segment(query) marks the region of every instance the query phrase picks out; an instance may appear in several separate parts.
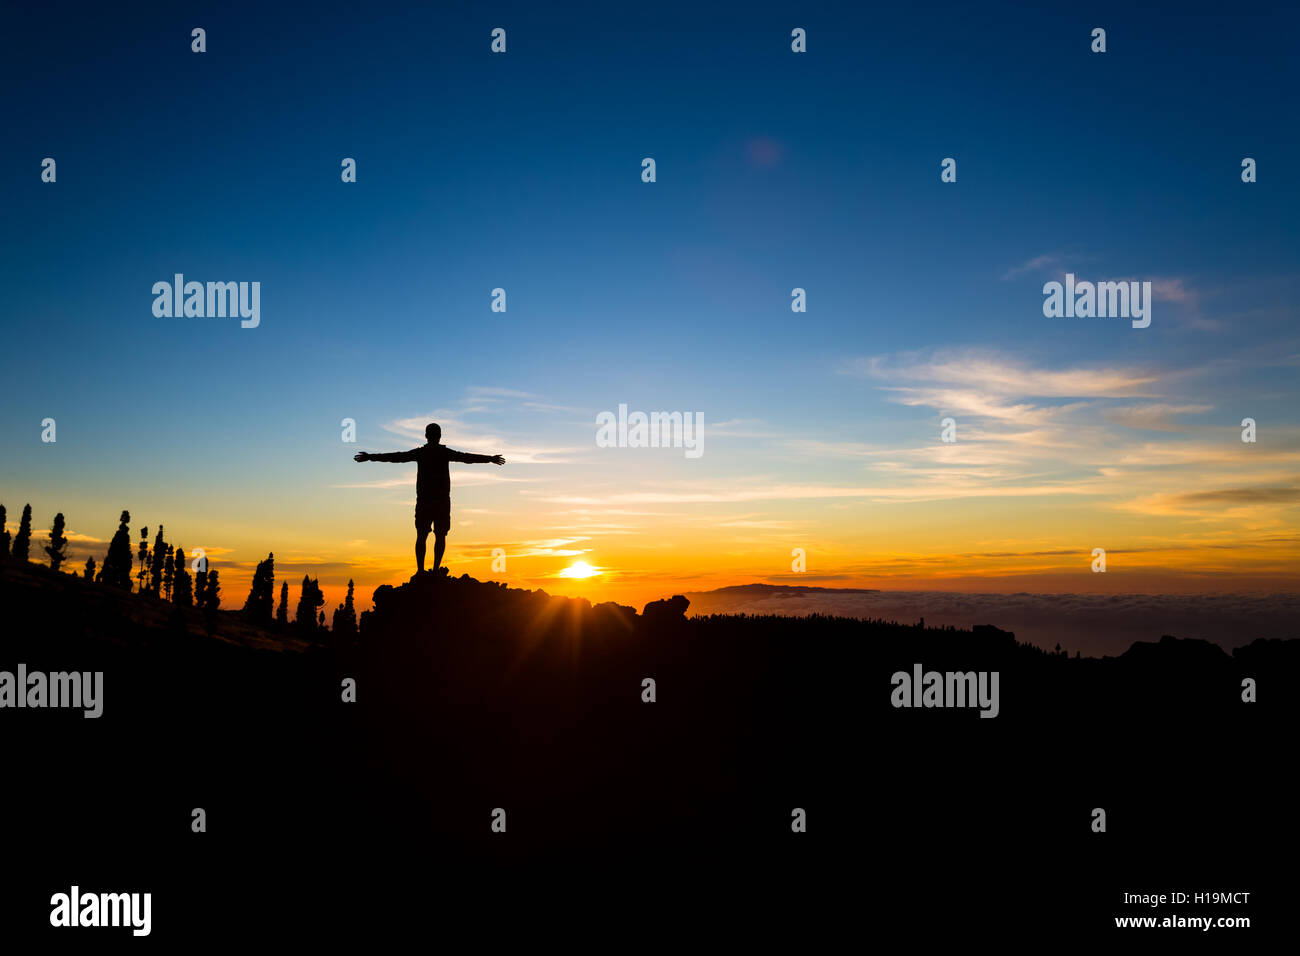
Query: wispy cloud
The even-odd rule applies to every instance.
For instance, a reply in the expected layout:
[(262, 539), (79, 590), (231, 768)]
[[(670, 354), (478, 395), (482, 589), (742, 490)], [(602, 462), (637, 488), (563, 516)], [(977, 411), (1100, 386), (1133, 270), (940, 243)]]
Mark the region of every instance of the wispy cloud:
[[(1182, 399), (1181, 393), (1205, 393), (1204, 381), (1182, 369), (1106, 364), (1042, 367), (1023, 357), (978, 350), (863, 357), (848, 364), (845, 371), (874, 380), (890, 402), (933, 409), (936, 418), (913, 446), (893, 447), (854, 443), (792, 442), (794, 448), (860, 462), (865, 470), (888, 481), (881, 485), (851, 489), (822, 489), (819, 494), (863, 493), (879, 500), (921, 500), (926, 496), (957, 498), (1009, 495), (1097, 495), (1103, 508), (1147, 515), (1187, 515), (1206, 521), (1225, 521), (1245, 515), (1271, 526), (1285, 521), (1280, 511), (1297, 503), (1288, 474), (1276, 470), (1300, 461), (1300, 437), (1292, 427), (1277, 428), (1266, 445), (1243, 445), (1235, 420), (1195, 425), (1191, 419), (1215, 412), (1214, 403)], [(938, 416), (951, 415), (958, 421), (958, 442), (939, 442)], [(1195, 437), (1181, 441), (1137, 439), (1134, 431), (1184, 433)], [(1184, 466), (1172, 491), (1169, 466)], [(1185, 295), (1185, 288), (1175, 284), (1167, 290), (1171, 295)], [(750, 492), (739, 486), (730, 492), (744, 497)]]
[(496, 432), (466, 421), (455, 412), (433, 411), (428, 413), (393, 420), (382, 424), (384, 429), (417, 445), (423, 444), (425, 428), (430, 421), (441, 424), (444, 443), (459, 450), (482, 454), (502, 454), (510, 464), (556, 464), (568, 462), (571, 455), (591, 450), (582, 446), (559, 447), (515, 441)]
[(970, 389), (970, 394), (1036, 397), (1146, 397), (1161, 376), (1154, 370), (1134, 367), (1080, 366), (1054, 369), (1034, 367), (1025, 361), (986, 351), (937, 351), (929, 358), (910, 352), (899, 356), (873, 356), (851, 360), (844, 369), (849, 373), (883, 380), (925, 382), (914, 390), (941, 389), (957, 392), (961, 386)]
[(1063, 261), (1063, 256), (1056, 253), (1051, 253), (1035, 257), (1008, 269), (1002, 275), (1002, 281), (1011, 281), (1023, 275), (1034, 273), (1057, 271)]
[(1065, 482), (1007, 487), (978, 486), (958, 481), (943, 487), (914, 485), (849, 486), (814, 484), (759, 484), (737, 488), (733, 480), (721, 480), (716, 483), (682, 490), (634, 490), (610, 492), (602, 496), (580, 495), (541, 496), (540, 500), (569, 505), (718, 503), (837, 498), (858, 498), (885, 501), (924, 501), (970, 497), (1007, 497), (1097, 493), (1097, 487), (1089, 489), (1086, 482)]
[(537, 400), (540, 396), (528, 392), (498, 387), (470, 386), (466, 388), (467, 396), (471, 399), (487, 400), (491, 401), (512, 398), (530, 400)]
[(1176, 431), (1185, 430), (1188, 426), (1175, 420), (1179, 416), (1198, 414), (1210, 411), (1215, 406), (1206, 404), (1179, 404), (1151, 403), (1142, 405), (1117, 406), (1106, 409), (1101, 413), (1105, 419), (1130, 428), (1165, 431)]
[[(456, 487), (534, 482), (535, 478), (511, 476), (479, 469), (458, 471), (453, 479)], [(372, 489), (413, 488), (416, 480), (415, 470), (403, 468), (403, 473), (395, 477), (384, 478), (367, 481), (336, 484), (329, 486), (335, 488), (368, 488)]]

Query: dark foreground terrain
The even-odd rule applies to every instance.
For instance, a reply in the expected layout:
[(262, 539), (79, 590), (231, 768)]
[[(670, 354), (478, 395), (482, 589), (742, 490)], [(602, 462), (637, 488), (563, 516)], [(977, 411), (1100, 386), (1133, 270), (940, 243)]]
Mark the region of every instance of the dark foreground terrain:
[[(432, 575), (378, 592), (355, 641), (307, 641), (223, 611), (215, 618), (36, 567), (0, 570), (0, 669), (104, 671), (104, 713), (2, 708), (0, 925), (7, 940), (60, 933), (82, 947), (150, 944), (124, 929), (49, 929), (50, 897), (76, 883), (86, 891), (151, 891), (154, 946), (267, 940), (287, 945), (406, 937), (413, 946), (552, 944), (734, 946), (796, 933), (805, 952), (905, 936), (923, 953), (948, 941), (1131, 939), (1250, 948), (1287, 933), (1297, 851), (1293, 783), (1300, 640), (1259, 640), (1228, 655), (1215, 644), (1154, 637), (1116, 658), (1078, 659), (1044, 653), (991, 626), (962, 632), (838, 618), (684, 617), (684, 598), (634, 610)], [(924, 670), (999, 671), (999, 716), (981, 720), (976, 709), (894, 709), (891, 674)], [(1114, 916), (1250, 916), (1250, 930), (1115, 929)], [(1123, 904), (1123, 893), (1250, 892), (1247, 904), (1146, 907)], [(1258, 703), (1242, 703), (1242, 680), (1257, 681)], [(207, 833), (191, 832), (191, 810), (206, 810)], [(806, 811), (807, 832), (791, 832), (793, 809)], [(343, 679), (356, 680), (357, 702), (342, 702)], [(1106, 833), (1091, 831), (1096, 807), (1106, 810)], [(494, 809), (505, 810), (506, 833), (492, 832)], [(645, 677), (656, 681), (656, 702), (642, 701)]]

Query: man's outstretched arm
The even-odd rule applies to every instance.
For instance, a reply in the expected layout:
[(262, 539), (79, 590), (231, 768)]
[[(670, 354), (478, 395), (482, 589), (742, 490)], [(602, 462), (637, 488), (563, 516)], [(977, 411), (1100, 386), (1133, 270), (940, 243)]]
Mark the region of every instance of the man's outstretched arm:
[(419, 448), (403, 452), (381, 453), (374, 453), (358, 452), (353, 459), (358, 462), (372, 461), (391, 462), (399, 463), (417, 461)]
[(492, 463), (498, 465), (504, 465), (505, 459), (500, 455), (489, 456), (472, 454), (448, 449), (448, 459), (464, 463)]

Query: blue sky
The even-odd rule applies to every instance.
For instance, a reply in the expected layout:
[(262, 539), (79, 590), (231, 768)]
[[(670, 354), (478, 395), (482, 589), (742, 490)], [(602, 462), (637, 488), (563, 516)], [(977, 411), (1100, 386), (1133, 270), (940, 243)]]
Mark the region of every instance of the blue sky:
[[(496, 439), (526, 462), (536, 450), (588, 444), (595, 411), (631, 407), (695, 410), (722, 424), (708, 477), (858, 481), (854, 455), (825, 457), (790, 442), (918, 444), (946, 410), (903, 388), (937, 388), (942, 357), (1010, 372), (1157, 369), (1160, 387), (1081, 395), (1170, 406), (1181, 427), (1230, 427), (1245, 414), (1295, 429), (1297, 191), (1288, 166), (1296, 152), (1296, 14), (1252, 6), (1208, 16), (1120, 4), (1056, 11), (961, 5), (892, 10), (824, 4), (478, 6), (315, 5), (297, 10), (228, 3), (88, 9), (55, 4), (10, 12), (2, 55), (7, 149), (0, 158), (6, 363), (13, 379), (0, 420), (5, 497), (59, 498), (106, 512), (87, 536), (107, 538), (120, 500), (197, 517), (209, 506), (250, 533), (299, 498), (332, 515), (355, 507), (356, 466), (339, 450), (338, 420), (357, 418), (362, 449), (406, 447), (395, 421), (439, 413), (451, 444)], [(1068, 270), (1088, 279), (1130, 277), (1160, 282), (1152, 328), (1135, 333), (1121, 320), (1044, 320), (1040, 285)], [(227, 319), (155, 319), (150, 286), (178, 271), (195, 280), (260, 280), (263, 323), (250, 331)], [(600, 481), (605, 462), (571, 457), (570, 487)], [(683, 464), (658, 460), (625, 473), (681, 483)], [(1067, 405), (1081, 396), (1054, 386), (1032, 398), (1042, 407)], [(39, 446), (39, 421), (59, 421), (59, 447)], [(808, 289), (808, 314), (790, 313), (790, 289)], [(1288, 446), (1261, 484), (1273, 487), (1291, 460)], [(508, 30), (508, 53), (489, 53), (491, 28)], [(807, 29), (809, 53), (790, 53), (790, 29)], [(1240, 182), (1241, 157), (1258, 159), (1259, 182)], [(489, 313), (489, 291), (507, 289), (508, 313)], [(939, 161), (957, 158), (958, 183), (940, 183)], [(58, 183), (39, 182), (43, 157), (57, 158)], [(208, 52), (190, 53), (191, 27), (206, 28)], [(1093, 26), (1107, 29), (1107, 53), (1088, 51)], [(357, 159), (358, 182), (340, 183), (341, 158)], [(640, 182), (644, 156), (656, 158), (658, 182)], [(391, 540), (404, 540), (409, 518), (398, 509)], [(1135, 440), (1164, 440), (1171, 421), (1162, 424)]]

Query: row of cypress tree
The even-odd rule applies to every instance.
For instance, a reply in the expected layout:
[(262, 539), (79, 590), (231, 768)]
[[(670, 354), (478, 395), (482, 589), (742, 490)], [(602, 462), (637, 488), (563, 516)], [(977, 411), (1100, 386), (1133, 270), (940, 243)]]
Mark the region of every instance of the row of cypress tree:
[[(31, 535), (31, 504), (26, 505), (21, 516), (19, 530), (13, 539), (7, 529), (7, 513), (4, 505), (0, 503), (0, 560), (5, 560), (12, 556), (15, 560), (26, 561), (30, 560)], [(67, 560), (67, 540), (65, 536), (65, 521), (62, 513), (57, 513), (50, 532), (48, 544), (43, 548), (49, 556), (51, 567), (57, 571), (62, 563)]]
[[(220, 607), (219, 572), (208, 569), (206, 556), (195, 557), (192, 570), (182, 547), (165, 542), (163, 525), (159, 526), (151, 549), (147, 527), (142, 527), (137, 551), (138, 569), (133, 587), (130, 513), (124, 510), (107, 552), (97, 571), (94, 557), (88, 558), (83, 570), (84, 579), (158, 597), (182, 606), (196, 606), (213, 616)], [(271, 627), (274, 590), (274, 553), (258, 563), (242, 613), (249, 622), (262, 626)], [(317, 611), (326, 602), (317, 580), (304, 574), (295, 622), (297, 630), (307, 634), (327, 630), (324, 611)], [(29, 561), (31, 545), (31, 505), (25, 505), (17, 534), (11, 538), (6, 525), (6, 508), (0, 503), (0, 560)], [(64, 514), (56, 514), (44, 550), (55, 573), (68, 558)], [(353, 581), (349, 580), (346, 601), (333, 612), (333, 630), (337, 637), (355, 637), (357, 630)], [(288, 628), (288, 583), (283, 581), (273, 621), (281, 628)]]
[[(274, 553), (269, 553), (268, 558), (259, 563), (255, 570), (248, 597), (243, 608), (243, 614), (250, 622), (264, 626), (270, 626), (274, 589)], [(301, 631), (309, 633), (318, 630), (327, 630), (325, 612), (317, 610), (326, 602), (318, 580), (305, 574), (301, 584), (300, 596), (296, 610), (295, 625)], [(354, 637), (357, 632), (357, 622), (354, 604), (354, 582), (349, 580), (345, 603), (337, 607), (333, 615), (333, 632), (340, 637)], [(282, 581), (279, 602), (275, 616), (276, 623), (283, 627), (288, 626), (288, 583)]]

